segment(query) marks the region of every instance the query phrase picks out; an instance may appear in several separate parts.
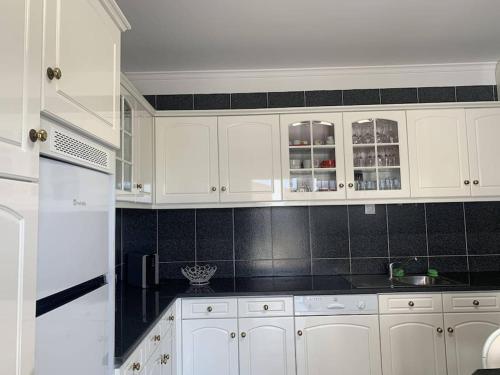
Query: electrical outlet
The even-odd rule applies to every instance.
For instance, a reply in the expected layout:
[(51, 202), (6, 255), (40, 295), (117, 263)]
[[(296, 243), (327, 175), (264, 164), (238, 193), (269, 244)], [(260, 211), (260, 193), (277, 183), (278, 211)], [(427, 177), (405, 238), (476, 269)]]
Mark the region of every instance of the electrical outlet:
[(373, 204), (367, 204), (369, 205), (365, 205), (365, 214), (368, 215), (372, 215), (376, 214), (375, 205)]

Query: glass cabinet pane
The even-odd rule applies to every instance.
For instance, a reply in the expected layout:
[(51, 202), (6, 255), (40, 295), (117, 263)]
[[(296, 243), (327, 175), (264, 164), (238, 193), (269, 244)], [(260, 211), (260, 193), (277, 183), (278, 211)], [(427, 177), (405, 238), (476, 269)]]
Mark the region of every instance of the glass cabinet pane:
[(133, 132), (132, 131), (132, 110), (130, 105), (126, 99), (123, 102), (123, 127), (122, 125), (123, 130), (129, 133)]
[(123, 166), (123, 190), (127, 191), (131, 191), (132, 189), (132, 167), (129, 163), (124, 163)]
[(123, 137), (123, 160), (130, 162), (132, 162), (132, 136), (124, 132)]
[(116, 160), (116, 173), (115, 177), (116, 185), (116, 189), (121, 190), (122, 188), (122, 175), (123, 177), (122, 170), (122, 164), (120, 160)]

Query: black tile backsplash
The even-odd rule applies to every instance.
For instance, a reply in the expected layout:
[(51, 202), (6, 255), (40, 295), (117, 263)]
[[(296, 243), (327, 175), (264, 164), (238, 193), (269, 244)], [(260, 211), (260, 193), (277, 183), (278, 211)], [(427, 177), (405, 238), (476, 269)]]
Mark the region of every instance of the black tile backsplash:
[(342, 90), (318, 90), (314, 91), (305, 91), (306, 107), (323, 106), (339, 106), (343, 104), (343, 97)]
[(474, 271), (500, 271), (500, 202), (473, 202), (475, 203), (383, 204), (375, 205), (375, 214), (366, 214), (364, 205), (334, 206), (241, 208), (152, 210), (116, 209), (116, 271), (119, 278), (130, 251), (152, 252), (158, 251), (160, 258), (160, 274), (162, 278), (182, 278), (180, 267), (197, 262), (217, 264), (217, 277), (281, 276), (386, 273), (390, 261), (405, 263), (406, 272), (425, 272), (428, 267), (437, 268), (439, 272)]
[(305, 91), (291, 91), (289, 92), (268, 92), (268, 107), (271, 108), (300, 107), (305, 107)]
[(230, 109), (230, 105), (231, 101), (230, 98), (230, 94), (194, 94), (194, 105), (193, 110), (213, 110)]
[(231, 109), (250, 109), (263, 108), (267, 108), (267, 93), (263, 92), (259, 93), (231, 93)]
[(367, 105), (380, 104), (380, 89), (358, 89), (354, 90), (343, 90), (343, 105)]
[(456, 86), (456, 96), (457, 102), (468, 102), (487, 101), (491, 101), (495, 100), (494, 95), (494, 91), (493, 87), (487, 86)]
[(156, 95), (156, 109), (161, 110), (191, 110), (195, 108), (193, 103), (194, 98), (192, 94), (188, 94), (184, 95)]
[(449, 102), (453, 102), (457, 101), (456, 94), (456, 87), (420, 87), (418, 90), (419, 103), (424, 103)]
[(418, 103), (418, 97), (417, 88), (387, 88), (385, 89), (381, 89), (380, 96), (381, 94), (381, 104), (399, 104)]

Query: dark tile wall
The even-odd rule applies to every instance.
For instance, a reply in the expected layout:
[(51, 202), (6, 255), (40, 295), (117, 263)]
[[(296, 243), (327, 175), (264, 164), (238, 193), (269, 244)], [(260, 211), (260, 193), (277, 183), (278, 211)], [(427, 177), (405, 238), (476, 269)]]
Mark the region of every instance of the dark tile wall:
[(246, 109), (271, 108), (358, 105), (392, 104), (451, 102), (461, 102), (494, 101), (498, 100), (497, 88), (493, 85), (482, 85), (480, 86), (466, 86), (399, 88), (363, 89), (349, 90), (327, 90), (247, 93), (205, 94), (161, 95), (145, 95), (145, 97), (152, 106), (159, 110), (195, 110), (226, 109)]
[[(117, 209), (116, 251), (117, 273), (119, 277), (125, 277), (123, 270), (129, 252), (158, 252), (161, 264), (161, 278), (181, 278), (180, 267), (189, 264), (209, 262), (218, 266), (216, 277), (281, 276), (386, 273), (389, 261), (409, 261), (408, 271), (423, 272), (430, 267), (436, 268), (441, 272), (466, 271), (500, 271), (500, 202), (473, 202), (475, 203), (389, 204), (375, 205), (375, 214), (365, 214), (365, 205), (335, 206), (243, 208), (156, 210)], [(416, 256), (419, 260), (410, 260)]]

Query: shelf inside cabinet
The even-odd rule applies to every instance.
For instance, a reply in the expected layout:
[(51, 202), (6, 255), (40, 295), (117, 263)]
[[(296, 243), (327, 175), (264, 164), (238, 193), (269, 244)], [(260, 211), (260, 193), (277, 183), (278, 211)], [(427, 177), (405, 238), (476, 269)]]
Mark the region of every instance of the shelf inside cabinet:
[(290, 173), (298, 173), (311, 172), (312, 170), (312, 168), (298, 168), (296, 169), (289, 169)]
[(311, 145), (291, 145), (290, 144), (289, 149), (310, 149), (311, 147)]

